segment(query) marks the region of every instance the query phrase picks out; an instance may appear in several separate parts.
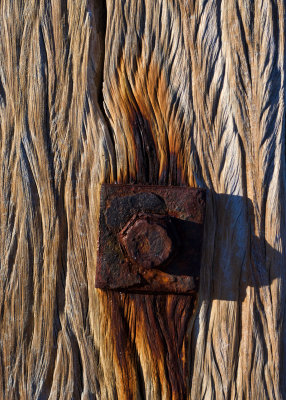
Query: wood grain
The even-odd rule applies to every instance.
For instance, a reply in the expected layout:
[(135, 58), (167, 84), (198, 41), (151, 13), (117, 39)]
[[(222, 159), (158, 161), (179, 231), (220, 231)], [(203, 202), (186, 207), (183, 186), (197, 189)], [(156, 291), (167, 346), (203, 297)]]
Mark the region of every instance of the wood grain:
[[(0, 5), (0, 314), (0, 398), (7, 399), (252, 399), (281, 399), (286, 397), (285, 371), (286, 359), (285, 298), (285, 77), (285, 2), (281, 0), (229, 0), (181, 1), (167, 0), (73, 0), (1, 0)], [(99, 189), (102, 182), (192, 185), (208, 189), (207, 211), (199, 295), (194, 316), (192, 298), (168, 296), (139, 296), (105, 292), (94, 288), (99, 206)]]

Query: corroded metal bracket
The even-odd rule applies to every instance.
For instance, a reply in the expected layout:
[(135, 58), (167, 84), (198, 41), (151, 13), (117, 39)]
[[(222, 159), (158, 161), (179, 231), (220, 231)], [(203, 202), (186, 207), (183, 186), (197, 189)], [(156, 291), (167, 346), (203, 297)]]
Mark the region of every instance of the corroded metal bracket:
[(131, 292), (189, 294), (197, 291), (198, 285), (200, 266), (201, 247), (203, 235), (203, 227), (205, 211), (205, 190), (185, 187), (109, 184), (103, 184), (101, 190), (98, 253), (98, 258), (96, 274), (96, 288), (109, 289)]

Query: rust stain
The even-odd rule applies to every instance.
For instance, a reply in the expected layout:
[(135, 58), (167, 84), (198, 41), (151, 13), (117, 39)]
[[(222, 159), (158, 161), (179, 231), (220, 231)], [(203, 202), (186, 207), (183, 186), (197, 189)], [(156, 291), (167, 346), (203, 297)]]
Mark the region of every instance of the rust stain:
[[(112, 115), (121, 115), (120, 119), (114, 119), (112, 125), (116, 139), (116, 151), (121, 157), (118, 163), (117, 182), (141, 183), (141, 189), (139, 185), (118, 185), (114, 195), (106, 184), (102, 189), (101, 199), (99, 252), (96, 276), (96, 287), (103, 288), (110, 304), (111, 342), (116, 344), (114, 357), (121, 371), (124, 384), (120, 396), (125, 399), (135, 398), (139, 391), (143, 399), (145, 394), (140, 387), (140, 381), (144, 381), (137, 357), (141, 356), (145, 360), (146, 352), (150, 353), (149, 361), (152, 366), (152, 374), (147, 378), (153, 380), (154, 385), (164, 382), (165, 398), (186, 399), (187, 364), (186, 359), (186, 330), (194, 308), (199, 277), (200, 247), (203, 230), (204, 206), (196, 196), (188, 196), (192, 190), (188, 187), (177, 188), (170, 197), (170, 202), (165, 201), (164, 192), (170, 188), (161, 186), (161, 194), (155, 191), (157, 186), (144, 186), (149, 196), (155, 193), (151, 210), (138, 208), (129, 206), (145, 184), (155, 184), (197, 185), (189, 163), (191, 128), (182, 122), (182, 116), (170, 107), (177, 94), (172, 92), (163, 69), (152, 59), (146, 70), (144, 53), (142, 57), (137, 59), (137, 70), (132, 78), (127, 78), (124, 55), (117, 70), (118, 74), (116, 89), (107, 100), (108, 109)], [(162, 227), (157, 237), (171, 237), (168, 249), (159, 261), (150, 248), (149, 234), (154, 228), (149, 218), (150, 212), (153, 218), (162, 219), (154, 225)], [(183, 218), (179, 205), (182, 195), (189, 203)], [(145, 239), (140, 243), (138, 224), (146, 228)], [(164, 218), (169, 218), (174, 234), (161, 222)], [(126, 197), (124, 201), (116, 203), (119, 208), (113, 206), (117, 199)], [(202, 218), (196, 221), (192, 219), (195, 213)], [(136, 243), (130, 244), (133, 235)], [(191, 261), (186, 265), (185, 259)], [(137, 373), (137, 380), (133, 377)]]
[[(123, 398), (131, 399), (135, 392), (134, 384), (139, 380), (134, 381), (134, 375), (136, 368), (136, 354), (140, 354), (147, 349), (152, 356), (153, 380), (157, 376), (164, 384), (169, 398), (181, 400), (186, 398), (187, 393), (188, 361), (186, 354), (186, 333), (189, 321), (192, 316), (196, 300), (194, 296), (175, 295), (127, 294), (123, 296), (118, 292), (106, 291), (111, 305), (111, 336), (110, 341), (115, 344), (116, 359), (121, 371), (122, 379), (124, 383)], [(135, 323), (129, 319), (126, 303), (135, 316)]]
[(176, 110), (180, 110), (179, 100), (176, 92), (168, 83), (168, 77), (165, 70), (152, 59), (148, 67), (144, 61), (144, 56), (137, 59), (137, 68), (134, 79), (126, 79), (126, 59), (122, 57), (119, 64), (116, 77), (118, 84), (112, 98), (107, 101), (110, 113), (123, 116), (119, 121), (115, 121), (113, 126), (119, 145), (118, 152), (123, 155), (127, 164), (127, 168), (121, 169), (116, 181), (121, 183), (128, 182), (156, 184), (197, 185), (193, 173), (190, 169), (190, 161), (186, 156), (190, 154), (191, 148), (190, 136), (193, 128), (188, 125), (188, 119), (182, 121), (182, 116)]

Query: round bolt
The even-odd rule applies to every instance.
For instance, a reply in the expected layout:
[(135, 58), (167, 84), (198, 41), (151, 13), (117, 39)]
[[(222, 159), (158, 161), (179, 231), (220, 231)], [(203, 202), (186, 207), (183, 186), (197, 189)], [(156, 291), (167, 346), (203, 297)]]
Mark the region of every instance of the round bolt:
[(132, 217), (128, 224), (122, 230), (119, 235), (120, 240), (124, 247), (131, 261), (147, 269), (161, 267), (166, 264), (173, 254), (175, 249), (175, 243), (170, 226), (165, 217), (159, 216), (155, 216), (151, 214), (140, 214)]

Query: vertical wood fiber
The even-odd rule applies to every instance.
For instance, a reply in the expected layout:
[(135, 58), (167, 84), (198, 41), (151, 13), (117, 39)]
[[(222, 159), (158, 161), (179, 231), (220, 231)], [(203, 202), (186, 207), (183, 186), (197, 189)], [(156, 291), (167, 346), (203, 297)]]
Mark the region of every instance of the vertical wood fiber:
[[(281, 0), (106, 0), (3, 0), (0, 4), (0, 375), (0, 398), (7, 399), (193, 399), (286, 399), (285, 371), (286, 351), (285, 306), (285, 132), (284, 109), (285, 85), (285, 2)], [(192, 317), (192, 300), (186, 296), (181, 302), (173, 296), (140, 296), (103, 292), (94, 288), (100, 186), (102, 182), (194, 185), (209, 189), (199, 297)], [(179, 382), (184, 371), (170, 367), (181, 353), (188, 376), (186, 396)]]

